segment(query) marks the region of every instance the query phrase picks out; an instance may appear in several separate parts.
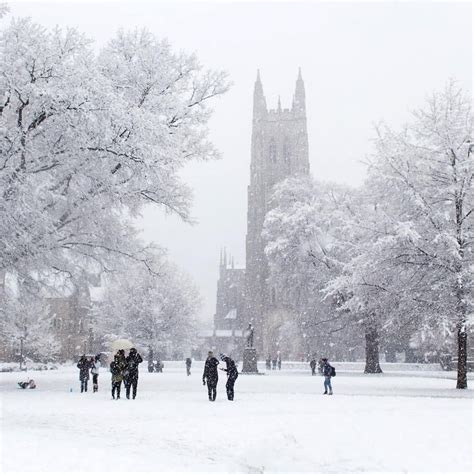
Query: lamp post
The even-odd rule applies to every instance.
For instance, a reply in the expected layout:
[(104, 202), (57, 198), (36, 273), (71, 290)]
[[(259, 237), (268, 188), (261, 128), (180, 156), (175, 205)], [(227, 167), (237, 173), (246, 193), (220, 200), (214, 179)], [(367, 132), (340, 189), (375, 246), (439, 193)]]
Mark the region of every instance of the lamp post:
[(20, 371), (24, 370), (23, 369), (23, 342), (25, 338), (25, 336), (20, 336)]

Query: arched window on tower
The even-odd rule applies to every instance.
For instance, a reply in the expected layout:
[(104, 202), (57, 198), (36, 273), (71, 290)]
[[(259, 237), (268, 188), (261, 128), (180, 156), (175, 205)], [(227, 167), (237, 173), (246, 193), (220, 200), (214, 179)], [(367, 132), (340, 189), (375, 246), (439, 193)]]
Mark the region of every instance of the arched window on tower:
[(283, 155), (285, 163), (289, 163), (290, 161), (291, 153), (290, 144), (285, 140), (283, 148)]
[(271, 138), (269, 148), (269, 157), (271, 162), (275, 163), (276, 161), (277, 150), (276, 149), (276, 144), (274, 138)]

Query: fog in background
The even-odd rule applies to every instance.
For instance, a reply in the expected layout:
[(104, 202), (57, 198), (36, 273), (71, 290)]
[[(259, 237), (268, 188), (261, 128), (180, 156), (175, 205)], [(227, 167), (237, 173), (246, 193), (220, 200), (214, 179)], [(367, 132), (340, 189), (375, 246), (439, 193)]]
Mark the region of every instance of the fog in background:
[(200, 288), (204, 301), (202, 319), (209, 323), (214, 313), (219, 251), (224, 246), (234, 255), (237, 266), (245, 266), (246, 190), (249, 179), (253, 84), (259, 67), (269, 109), (275, 108), (280, 93), (283, 108), (290, 107), (298, 70), (301, 66), (306, 89), (311, 171), (316, 178), (358, 185), (363, 181), (365, 169), (362, 162), (369, 153), (374, 124), (382, 119), (397, 127), (409, 119), (409, 110), (422, 106), (429, 92), (443, 87), (448, 78), (454, 77), (467, 89), (472, 90), (472, 9), (470, 3), (365, 3), (267, 2), (253, 3), (161, 1), (107, 2), (10, 2), (12, 16), (29, 16), (45, 26), (74, 26), (102, 45), (120, 28), (146, 27), (160, 37), (167, 37), (174, 48), (195, 51), (205, 67), (227, 70), (234, 87), (216, 102), (214, 115), (210, 123), (211, 138), (222, 154), (222, 161), (191, 164), (183, 173), (183, 178), (195, 191), (193, 214), (197, 224), (190, 226), (155, 209), (145, 212), (139, 224), (145, 238), (168, 248), (170, 257), (191, 274)]

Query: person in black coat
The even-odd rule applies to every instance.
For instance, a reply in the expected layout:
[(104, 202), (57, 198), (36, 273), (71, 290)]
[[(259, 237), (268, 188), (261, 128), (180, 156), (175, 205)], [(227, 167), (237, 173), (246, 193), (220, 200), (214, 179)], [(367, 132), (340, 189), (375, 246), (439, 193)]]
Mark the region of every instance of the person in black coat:
[(316, 375), (316, 366), (317, 364), (315, 358), (313, 357), (310, 362), (311, 372), (312, 370), (312, 376)]
[(85, 355), (82, 355), (78, 362), (77, 366), (79, 369), (79, 378), (81, 385), (81, 393), (83, 392), (87, 392), (87, 388), (89, 377), (89, 370), (91, 366), (89, 361), (86, 357)]
[(134, 400), (136, 398), (138, 381), (138, 366), (143, 360), (141, 356), (135, 348), (131, 348), (128, 357), (126, 357), (126, 368), (124, 374), (124, 380), (126, 391), (126, 396), (128, 400), (130, 397), (130, 390), (132, 387), (132, 396)]
[(205, 386), (207, 382), (209, 401), (215, 401), (217, 391), (216, 391), (218, 380), (218, 372), (217, 367), (219, 362), (214, 356), (212, 351), (208, 351), (208, 356), (206, 360), (203, 375), (203, 384)]
[(238, 371), (234, 360), (224, 354), (220, 354), (221, 360), (225, 362), (227, 368), (222, 370), (227, 372), (227, 381), (226, 385), (227, 397), (229, 401), (234, 401), (234, 386), (235, 382), (238, 377)]

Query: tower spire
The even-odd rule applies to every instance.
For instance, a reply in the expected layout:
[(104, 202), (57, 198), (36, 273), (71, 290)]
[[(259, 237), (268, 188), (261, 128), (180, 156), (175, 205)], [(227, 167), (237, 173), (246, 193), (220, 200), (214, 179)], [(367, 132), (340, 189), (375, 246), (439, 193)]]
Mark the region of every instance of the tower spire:
[(263, 88), (260, 76), (260, 71), (258, 68), (257, 73), (257, 77), (254, 88), (253, 114), (253, 118), (254, 120), (262, 118), (267, 112), (266, 101), (263, 90)]
[(297, 81), (296, 82), (295, 92), (293, 100), (293, 112), (298, 115), (302, 116), (306, 116), (305, 99), (305, 89), (301, 71), (301, 68), (299, 68)]

